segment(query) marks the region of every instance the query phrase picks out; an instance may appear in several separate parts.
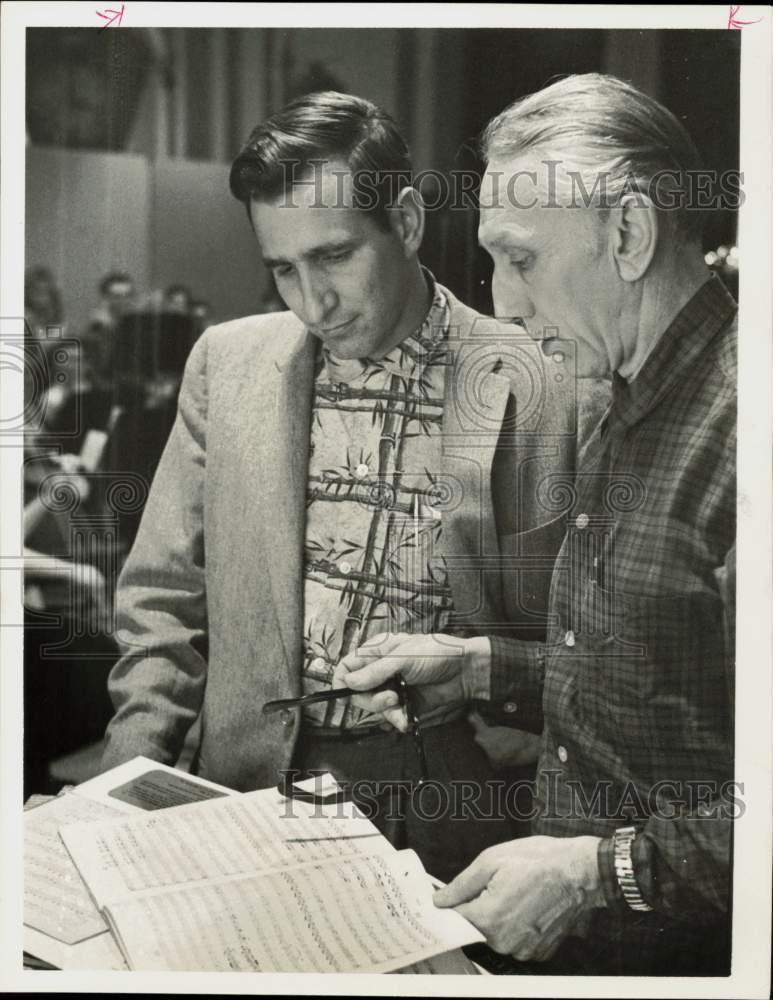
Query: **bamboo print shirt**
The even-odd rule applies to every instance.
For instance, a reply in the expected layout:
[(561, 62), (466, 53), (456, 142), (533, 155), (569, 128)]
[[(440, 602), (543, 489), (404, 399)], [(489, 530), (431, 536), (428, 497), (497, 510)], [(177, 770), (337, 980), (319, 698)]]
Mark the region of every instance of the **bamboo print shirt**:
[[(321, 348), (314, 390), (307, 498), (304, 580), (303, 694), (310, 694), (330, 686), (335, 665), (372, 635), (389, 631), (420, 633), (443, 632), (452, 606), (445, 565), (436, 549), (442, 528), (440, 500), (441, 437), (449, 308), (441, 289), (434, 287), (432, 305), (421, 327), (378, 361), (367, 359), (340, 361)], [(349, 728), (380, 723), (381, 718), (357, 709), (346, 699), (306, 707), (304, 719), (307, 724)], [(460, 714), (457, 705), (430, 714), (426, 721), (439, 722)]]

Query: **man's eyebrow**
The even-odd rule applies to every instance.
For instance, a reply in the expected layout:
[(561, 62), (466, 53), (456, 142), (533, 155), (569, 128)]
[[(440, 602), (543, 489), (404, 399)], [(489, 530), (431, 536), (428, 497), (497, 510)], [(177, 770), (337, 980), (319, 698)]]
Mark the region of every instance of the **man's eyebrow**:
[(478, 240), (481, 246), (487, 248), (514, 251), (521, 250), (525, 252), (533, 252), (533, 248), (523, 234), (513, 233), (506, 231), (499, 231), (488, 237), (483, 227), (478, 234)]
[[(314, 260), (332, 253), (355, 249), (360, 244), (360, 240), (353, 238), (349, 238), (338, 241), (334, 240), (318, 245), (308, 250), (301, 255), (300, 259), (305, 260)], [(266, 267), (270, 269), (275, 268), (290, 263), (289, 261), (283, 258), (271, 258), (263, 256), (263, 261)]]

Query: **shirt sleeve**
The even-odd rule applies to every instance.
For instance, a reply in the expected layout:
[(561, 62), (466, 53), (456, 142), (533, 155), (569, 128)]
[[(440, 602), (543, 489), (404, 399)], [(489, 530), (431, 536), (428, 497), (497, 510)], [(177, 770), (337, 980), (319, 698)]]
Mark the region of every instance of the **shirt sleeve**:
[[(703, 924), (714, 922), (728, 911), (730, 896), (730, 866), (732, 842), (732, 814), (742, 807), (728, 788), (723, 800), (711, 807), (698, 807), (692, 814), (669, 820), (661, 817), (650, 818), (637, 834), (632, 847), (633, 871), (643, 900), (656, 911), (676, 920)], [(599, 843), (598, 858), (602, 886), (608, 906), (622, 915), (632, 913), (618, 884), (614, 866), (614, 838), (605, 838)]]
[(101, 766), (104, 771), (140, 754), (167, 764), (176, 764), (187, 732), (198, 716), (207, 679), (206, 628), (207, 617), (204, 566), (203, 509), (207, 407), (206, 378), (207, 338), (205, 333), (196, 343), (188, 359), (180, 390), (177, 417), (155, 475), (136, 539), (119, 578), (117, 590), (117, 638), (123, 654), (113, 668), (107, 684), (116, 712), (108, 727)]
[[(702, 791), (697, 783), (693, 788), (696, 800), (672, 816), (665, 813), (650, 817), (638, 832), (632, 847), (633, 871), (642, 897), (653, 909), (677, 920), (705, 923), (716, 919), (728, 911), (731, 885), (732, 821), (743, 813), (743, 804), (739, 796), (743, 789), (740, 784), (729, 780), (716, 787), (709, 782)], [(735, 546), (733, 544), (717, 574), (724, 613), (725, 657), (727, 669), (728, 704), (734, 704), (735, 590)], [(603, 889), (608, 906), (622, 913), (630, 910), (617, 881), (614, 865), (614, 839), (606, 838), (599, 844), (598, 859)]]
[(539, 734), (543, 729), (542, 696), (544, 677), (544, 643), (512, 638), (499, 635), (490, 635), (491, 654), (490, 663), (487, 670), (475, 665), (464, 678), (465, 689), (470, 700), (483, 702), (492, 724), (505, 724)]

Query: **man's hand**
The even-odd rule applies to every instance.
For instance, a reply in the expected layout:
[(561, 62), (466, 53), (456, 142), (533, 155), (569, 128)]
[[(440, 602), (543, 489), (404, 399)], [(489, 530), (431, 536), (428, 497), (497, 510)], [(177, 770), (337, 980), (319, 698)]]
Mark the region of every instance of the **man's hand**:
[[(333, 686), (348, 686), (354, 692), (368, 692), (388, 681), (399, 673), (416, 694), (414, 709), (419, 715), (442, 705), (460, 703), (467, 700), (462, 674), (465, 663), (472, 669), (481, 668), (490, 656), (490, 646), (486, 638), (467, 639), (445, 635), (398, 633), (374, 636), (338, 664), (333, 679)], [(396, 691), (388, 690), (372, 694), (358, 693), (351, 699), (356, 706), (373, 713), (381, 713), (386, 720), (401, 731), (408, 731), (409, 723)]]
[(473, 863), (445, 887), (435, 893), (434, 902), (439, 907), (453, 907), (483, 933), (492, 948), (522, 961), (549, 959), (566, 936), (588, 917), (592, 908), (606, 906), (600, 883), (597, 861), (598, 837), (559, 838), (536, 836), (493, 846), (483, 851)]
[(492, 765), (496, 767), (514, 766), (522, 766), (533, 763), (538, 759), (541, 745), (541, 736), (522, 730), (510, 727), (489, 725), (477, 712), (471, 712), (468, 717), (474, 731), (474, 741), (483, 749)]

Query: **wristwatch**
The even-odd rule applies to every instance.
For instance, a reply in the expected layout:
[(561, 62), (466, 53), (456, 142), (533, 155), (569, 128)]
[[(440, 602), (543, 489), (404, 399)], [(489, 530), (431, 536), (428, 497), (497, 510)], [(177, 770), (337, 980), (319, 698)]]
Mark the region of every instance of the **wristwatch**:
[(632, 845), (637, 832), (635, 827), (631, 826), (617, 829), (614, 835), (614, 865), (618, 884), (629, 907), (634, 910), (644, 912), (651, 911), (652, 907), (643, 899), (633, 871), (632, 852)]

